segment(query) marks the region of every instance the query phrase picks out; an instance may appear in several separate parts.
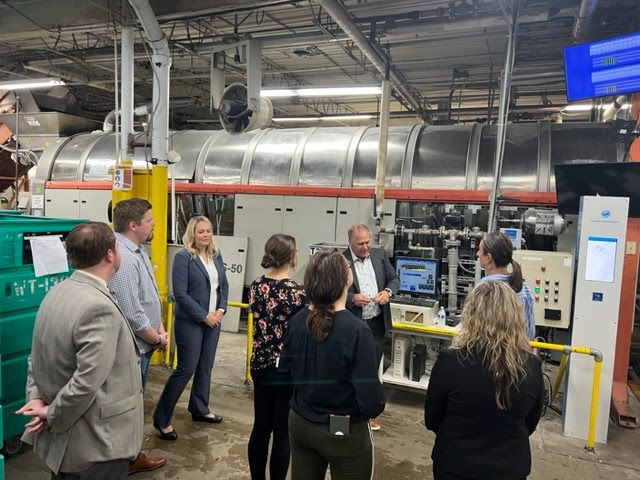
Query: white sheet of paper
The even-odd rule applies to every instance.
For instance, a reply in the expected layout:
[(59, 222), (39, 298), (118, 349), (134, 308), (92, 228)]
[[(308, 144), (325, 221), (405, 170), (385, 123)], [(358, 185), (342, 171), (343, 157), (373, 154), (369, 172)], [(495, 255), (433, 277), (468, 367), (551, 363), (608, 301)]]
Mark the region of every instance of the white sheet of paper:
[(35, 276), (38, 277), (51, 274), (66, 272), (69, 270), (67, 260), (66, 251), (59, 235), (43, 235), (29, 238), (31, 246)]

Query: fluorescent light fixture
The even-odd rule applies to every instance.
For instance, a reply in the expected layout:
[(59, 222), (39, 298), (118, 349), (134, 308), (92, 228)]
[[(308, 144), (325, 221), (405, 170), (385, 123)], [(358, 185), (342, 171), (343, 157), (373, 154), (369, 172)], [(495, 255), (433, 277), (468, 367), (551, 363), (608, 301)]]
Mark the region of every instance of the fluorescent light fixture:
[(345, 96), (356, 96), (381, 95), (381, 87), (377, 86), (356, 86), (354, 87), (311, 87), (280, 89), (265, 89), (261, 90), (261, 95), (265, 97), (272, 98), (301, 97), (322, 97)]
[(29, 89), (46, 88), (50, 88), (61, 85), (65, 85), (65, 82), (57, 78), (42, 78), (38, 79), (30, 79), (0, 82), (0, 90), (8, 90)]
[(272, 121), (285, 123), (286, 122), (305, 122), (328, 121), (341, 121), (364, 120), (374, 119), (374, 115), (361, 114), (363, 115), (340, 115), (317, 117), (289, 117), (273, 118)]
[[(590, 104), (586, 104), (569, 104), (562, 108), (563, 111), (570, 112), (582, 112), (589, 111), (593, 108), (597, 108)], [(598, 108), (605, 110), (613, 105), (609, 103), (610, 104), (604, 104), (599, 106)], [(625, 103), (620, 108), (624, 110), (629, 108), (631, 104)]]

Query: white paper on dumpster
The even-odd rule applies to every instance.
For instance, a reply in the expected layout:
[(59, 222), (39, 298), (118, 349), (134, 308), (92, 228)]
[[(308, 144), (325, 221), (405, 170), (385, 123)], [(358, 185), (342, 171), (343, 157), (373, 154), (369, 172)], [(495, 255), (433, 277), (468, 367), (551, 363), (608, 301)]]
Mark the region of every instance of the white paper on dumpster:
[(42, 236), (36, 236), (28, 238), (31, 244), (31, 248), (35, 273), (36, 277), (68, 271), (68, 266), (66, 253), (60, 235), (44, 235)]

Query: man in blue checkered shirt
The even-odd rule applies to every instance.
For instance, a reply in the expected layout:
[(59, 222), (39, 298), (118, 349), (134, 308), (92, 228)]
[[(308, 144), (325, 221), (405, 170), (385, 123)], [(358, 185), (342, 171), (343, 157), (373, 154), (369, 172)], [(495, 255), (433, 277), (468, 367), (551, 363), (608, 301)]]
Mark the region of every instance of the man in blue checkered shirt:
[[(122, 259), (120, 268), (108, 283), (108, 287), (116, 299), (134, 333), (140, 352), (142, 382), (143, 390), (146, 384), (151, 356), (155, 350), (165, 348), (168, 343), (168, 337), (161, 320), (161, 304), (149, 257), (144, 248), (143, 243), (152, 240), (154, 224), (150, 204), (146, 199), (134, 198), (116, 203), (113, 213), (113, 225), (119, 249)], [(136, 460), (129, 468), (129, 474), (157, 469), (166, 463), (166, 457), (152, 457), (141, 452)]]

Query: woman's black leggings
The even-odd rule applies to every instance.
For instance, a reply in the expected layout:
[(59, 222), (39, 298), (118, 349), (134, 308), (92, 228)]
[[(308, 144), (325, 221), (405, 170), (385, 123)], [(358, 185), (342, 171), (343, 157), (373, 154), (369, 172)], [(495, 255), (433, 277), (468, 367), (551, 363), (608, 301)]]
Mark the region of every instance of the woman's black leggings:
[(273, 440), (269, 465), (269, 480), (285, 480), (289, 466), (290, 456), (290, 449), (288, 431), (288, 424), (289, 402), (293, 391), (290, 376), (277, 373), (275, 367), (263, 370), (251, 371), (254, 385), (254, 423), (248, 445), (248, 458), (252, 480), (266, 480), (266, 466), (270, 439), (273, 434)]

